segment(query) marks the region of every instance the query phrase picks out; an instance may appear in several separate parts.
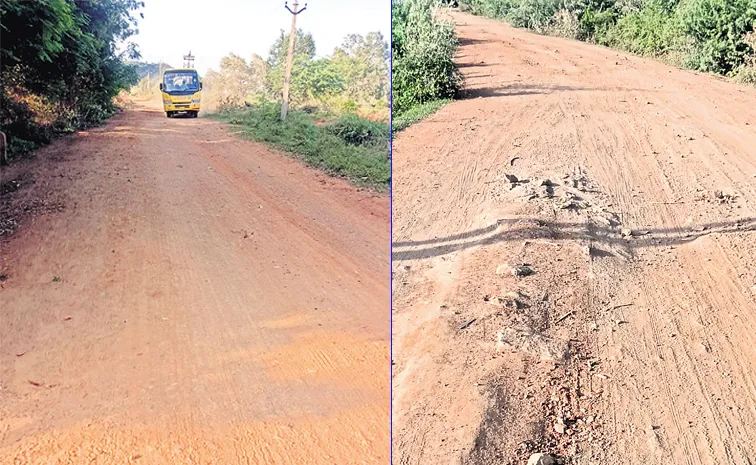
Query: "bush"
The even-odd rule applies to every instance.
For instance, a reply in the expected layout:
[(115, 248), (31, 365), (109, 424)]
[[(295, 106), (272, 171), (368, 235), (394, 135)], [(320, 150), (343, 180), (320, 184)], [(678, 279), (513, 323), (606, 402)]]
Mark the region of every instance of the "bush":
[(429, 101), (453, 97), (459, 89), (461, 78), (454, 62), (454, 54), (458, 45), (454, 32), (453, 24), (434, 18), (431, 8), (432, 4), (431, 0), (406, 0), (392, 3), (392, 42), (393, 58), (392, 107), (395, 117), (415, 106)]
[(752, 0), (684, 0), (678, 7), (678, 17), (682, 32), (694, 39), (696, 43), (696, 51), (691, 57), (690, 66), (695, 69), (725, 74), (730, 72), (744, 63), (747, 57), (753, 54), (754, 50), (745, 40), (746, 34), (753, 30), (756, 19), (756, 3)]
[(581, 33), (579, 19), (575, 13), (564, 9), (562, 9), (556, 12), (552, 20), (552, 24), (546, 29), (545, 33), (551, 35), (573, 39), (579, 39)]
[(505, 18), (515, 27), (527, 28), (537, 32), (542, 33), (551, 25), (554, 17), (558, 10), (558, 3), (554, 0), (521, 0), (518, 5), (508, 11)]
[(301, 110), (290, 112), (284, 122), (280, 120), (280, 104), (264, 101), (246, 108), (231, 110), (221, 113), (217, 117), (224, 121), (241, 126), (243, 135), (258, 141), (267, 143), (299, 156), (303, 161), (332, 175), (345, 177), (359, 184), (368, 185), (381, 190), (387, 189), (390, 182), (390, 169), (388, 145), (388, 137), (382, 148), (378, 143), (362, 145), (352, 145), (333, 133), (331, 128), (316, 126), (312, 117)]
[(342, 116), (334, 122), (326, 126), (326, 130), (332, 134), (338, 137), (348, 144), (357, 146), (361, 145), (368, 146), (382, 146), (388, 149), (387, 145), (390, 139), (389, 129), (389, 125), (385, 123), (371, 121), (353, 114), (347, 114)]
[(655, 57), (663, 56), (679, 46), (684, 37), (676, 26), (676, 19), (672, 12), (667, 10), (660, 2), (653, 1), (646, 4), (640, 11), (626, 15), (619, 20), (615, 28), (609, 33), (608, 41), (610, 45), (636, 54)]
[(471, 0), (465, 9), (469, 9), (472, 13), (495, 19), (504, 19), (510, 10), (518, 6), (520, 1), (516, 0)]
[[(756, 85), (756, 54), (752, 54), (744, 61), (746, 62), (733, 72), (733, 78), (735, 81), (743, 84)], [(744, 41), (752, 48), (756, 48), (756, 31), (752, 31), (744, 36)]]

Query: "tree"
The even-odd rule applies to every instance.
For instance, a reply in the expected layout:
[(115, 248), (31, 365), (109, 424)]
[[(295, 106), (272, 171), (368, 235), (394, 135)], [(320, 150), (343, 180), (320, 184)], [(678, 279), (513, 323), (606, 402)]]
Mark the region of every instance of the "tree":
[(377, 101), (387, 99), (389, 91), (388, 61), (389, 57), (388, 43), (384, 39), (380, 32), (372, 32), (364, 36), (353, 34), (346, 37), (342, 46), (335, 50), (332, 59), (337, 70), (344, 78), (347, 96), (359, 102), (373, 103)]
[[(270, 67), (285, 66), (288, 51), (289, 37), (290, 35), (281, 30), (279, 36), (270, 48), (267, 62)], [(311, 61), (315, 56), (316, 52), (315, 43), (310, 32), (306, 33), (300, 29), (296, 29), (295, 42), (293, 54), (294, 58), (304, 58)]]
[(267, 63), (258, 55), (253, 55), (249, 64), (241, 57), (233, 53), (221, 59), (219, 72), (211, 70), (205, 75), (204, 82), (206, 92), (211, 105), (215, 104), (220, 107), (239, 106), (243, 104), (249, 95), (262, 95), (265, 91), (265, 84), (268, 68)]
[[(56, 132), (72, 130), (99, 122), (114, 111), (113, 97), (121, 90), (138, 81), (133, 67), (124, 64), (124, 58), (138, 58), (138, 52), (133, 44), (127, 44), (126, 40), (136, 32), (135, 12), (144, 5), (140, 0), (3, 0), (1, 4), (3, 45), (0, 52), (3, 87), (0, 93), (0, 121), (9, 136), (9, 145), (18, 146), (21, 140), (40, 142), (45, 141)], [(118, 44), (126, 44), (124, 53), (117, 53)]]

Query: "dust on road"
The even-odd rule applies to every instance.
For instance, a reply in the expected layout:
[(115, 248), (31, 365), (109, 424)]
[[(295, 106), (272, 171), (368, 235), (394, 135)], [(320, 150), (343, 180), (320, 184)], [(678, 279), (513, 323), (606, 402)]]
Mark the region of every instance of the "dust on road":
[(0, 463), (17, 464), (226, 464), (257, 463), (368, 464), (387, 463), (389, 454), (389, 227), (388, 198), (328, 177), (259, 144), (240, 140), (225, 127), (209, 119), (169, 119), (156, 107), (144, 102), (113, 118), (106, 126), (72, 136), (40, 150), (33, 161), (19, 162), (4, 174), (11, 178), (26, 170), (34, 173), (34, 183), (15, 192), (14, 202), (31, 203), (38, 197), (55, 200), (65, 211), (30, 217), (15, 235), (2, 240), (4, 280), (0, 295)]
[[(535, 452), (550, 452), (583, 464), (750, 464), (756, 445), (756, 199), (756, 90), (583, 43), (536, 35), (482, 18), (452, 11), (461, 45), (456, 59), (466, 79), (466, 98), (449, 104), (432, 117), (400, 133), (394, 142), (393, 162), (394, 318), (394, 458), (396, 464), (522, 464)], [(526, 265), (535, 272), (528, 276), (513, 272)]]

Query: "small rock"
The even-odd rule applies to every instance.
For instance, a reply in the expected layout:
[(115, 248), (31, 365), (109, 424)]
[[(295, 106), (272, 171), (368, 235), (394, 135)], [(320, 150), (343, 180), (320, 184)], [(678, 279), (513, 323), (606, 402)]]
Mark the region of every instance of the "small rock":
[(535, 273), (533, 269), (529, 265), (525, 264), (520, 264), (522, 265), (517, 265), (512, 267), (512, 273), (517, 277), (522, 277), (529, 276)]
[(505, 178), (511, 183), (514, 184), (519, 182), (519, 179), (514, 175), (508, 174), (504, 174)]
[(538, 185), (541, 186), (552, 186), (553, 184), (551, 180), (545, 178), (540, 180)]
[(621, 231), (621, 235), (624, 237), (631, 237), (633, 234), (632, 230), (628, 228), (623, 228)]
[(549, 454), (540, 453), (536, 453), (531, 455), (526, 465), (557, 465), (557, 460), (553, 455)]
[(565, 434), (566, 431), (566, 427), (564, 423), (557, 421), (554, 425), (554, 429), (556, 433), (561, 434)]

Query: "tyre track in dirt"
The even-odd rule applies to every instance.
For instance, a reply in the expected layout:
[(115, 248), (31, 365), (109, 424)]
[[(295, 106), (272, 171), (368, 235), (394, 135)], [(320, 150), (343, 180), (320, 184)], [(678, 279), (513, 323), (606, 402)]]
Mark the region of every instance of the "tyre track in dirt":
[[(397, 463), (523, 463), (531, 452), (544, 450), (568, 457), (572, 463), (642, 463), (749, 464), (756, 446), (756, 353), (756, 127), (756, 90), (592, 45), (528, 33), (491, 20), (451, 11), (461, 45), (456, 59), (466, 79), (466, 96), (398, 135), (394, 143), (394, 452)], [(526, 327), (545, 338), (570, 341), (572, 358), (565, 362), (542, 361), (520, 350), (495, 345), (500, 329)], [(483, 296), (501, 296), (516, 290), (526, 295), (522, 308), (491, 306)], [(498, 265), (530, 262), (537, 274), (524, 278), (496, 274)], [(541, 178), (553, 181), (552, 194), (539, 185)], [(505, 173), (531, 182), (511, 185)], [(586, 178), (588, 185), (574, 190), (569, 184)], [(554, 430), (558, 422), (566, 421), (565, 434)]]
[(56, 193), (66, 204), (66, 212), (32, 217), (11, 238), (4, 238), (2, 271), (9, 276), (0, 289), (0, 464), (212, 463), (385, 463), (389, 453), (388, 405), (389, 321), (384, 303), (388, 301), (388, 199), (324, 175), (259, 144), (240, 140), (220, 124), (206, 119), (168, 119), (147, 101), (113, 118), (106, 126), (72, 136), (39, 151), (35, 160), (19, 163), (4, 175), (33, 171), (36, 183), (18, 192), (17, 201)]

